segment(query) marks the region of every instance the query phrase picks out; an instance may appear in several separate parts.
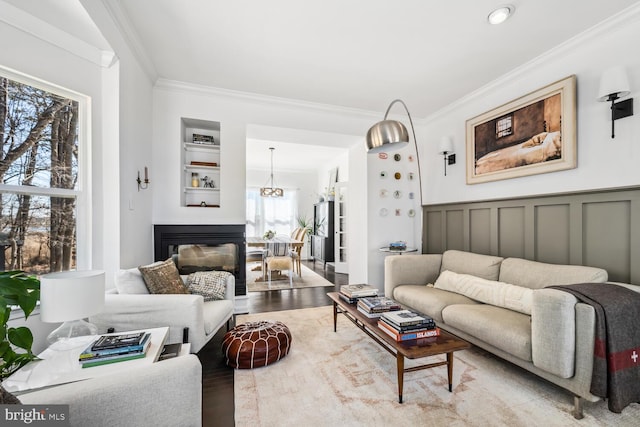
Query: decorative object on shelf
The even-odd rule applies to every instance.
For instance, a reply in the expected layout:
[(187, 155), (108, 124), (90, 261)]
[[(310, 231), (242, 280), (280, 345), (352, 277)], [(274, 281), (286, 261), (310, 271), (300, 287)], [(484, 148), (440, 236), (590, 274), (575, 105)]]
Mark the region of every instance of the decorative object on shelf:
[(192, 172), (191, 177), (191, 186), (195, 188), (200, 186), (199, 179), (199, 174), (195, 172)]
[(369, 153), (378, 153), (384, 151), (398, 149), (409, 143), (409, 135), (406, 127), (400, 122), (396, 120), (387, 120), (390, 110), (394, 104), (399, 103), (403, 106), (408, 116), (412, 132), (418, 168), (418, 179), (420, 190), (420, 196), (422, 199), (422, 193), (420, 163), (417, 144), (414, 127), (409, 111), (405, 103), (399, 99), (394, 99), (386, 110), (383, 120), (373, 125), (367, 132), (366, 139), (367, 149)]
[(381, 176), (379, 177), (383, 179), (387, 177), (387, 172), (385, 171), (381, 171), (379, 175)]
[(395, 172), (394, 177), (396, 180), (400, 180), (402, 176), (400, 172)]
[(415, 210), (413, 209), (409, 209), (408, 213), (407, 213), (409, 217), (414, 217), (415, 215)]
[(411, 173), (408, 173), (407, 178), (408, 176), (409, 181), (413, 181), (415, 177), (415, 174), (413, 172), (409, 172)]
[[(16, 328), (7, 326), (12, 309), (17, 305), (24, 312), (25, 320), (31, 315), (40, 297), (40, 282), (36, 276), (31, 276), (21, 271), (1, 271), (0, 276), (0, 326), (0, 347), (3, 351), (0, 366), (0, 380), (4, 379), (36, 357), (32, 352), (33, 334), (27, 326), (21, 326)], [(18, 348), (27, 352), (17, 352)]]
[(264, 234), (263, 237), (264, 239), (269, 240), (273, 238), (276, 234), (275, 232), (271, 230), (267, 230)]
[(456, 163), (456, 156), (454, 152), (453, 141), (451, 137), (442, 137), (438, 154), (443, 155), (444, 159), (444, 175), (446, 176), (447, 165), (451, 165)]
[(576, 144), (576, 76), (572, 75), (466, 121), (466, 175), (467, 185), (576, 168), (577, 163)]
[(394, 190), (393, 196), (394, 198), (399, 199), (402, 197), (402, 192), (398, 190), (396, 190), (395, 192)]
[(387, 197), (388, 193), (388, 190), (384, 189), (382, 189), (379, 191), (379, 195), (382, 199), (383, 198)]
[(265, 186), (260, 189), (260, 195), (263, 197), (283, 197), (284, 193), (283, 189), (281, 188), (274, 187), (273, 170), (273, 153), (275, 149), (273, 146), (268, 149), (271, 151), (271, 165), (270, 182), (270, 186)]
[(384, 152), (380, 152), (379, 154), (378, 152), (378, 158), (382, 160), (386, 160), (388, 158), (388, 154)]
[(611, 139), (615, 138), (614, 125), (615, 120), (631, 116), (633, 115), (633, 97), (623, 101), (615, 102), (619, 98), (629, 95), (630, 91), (630, 87), (626, 71), (622, 66), (617, 66), (605, 70), (601, 77), (597, 100), (601, 102), (611, 102)]
[(408, 192), (410, 193), (408, 195), (409, 199), (413, 200), (414, 198), (414, 192)]
[(397, 208), (399, 209), (395, 209), (395, 215), (397, 216), (401, 216), (401, 209)]
[(146, 165), (144, 168), (144, 180), (142, 180), (140, 176), (140, 172), (139, 170), (137, 176), (136, 180), (139, 192), (142, 188), (143, 190), (148, 188), (149, 181), (148, 174), (148, 169)]
[(217, 167), (219, 165), (215, 162), (197, 161), (191, 161), (189, 165), (196, 166)]
[(215, 143), (214, 137), (210, 135), (208, 135), (194, 134), (196, 133), (192, 134), (192, 139), (193, 143), (198, 144), (209, 144), (214, 145)]
[(215, 183), (212, 179), (207, 176), (204, 177), (200, 179), (203, 181), (203, 188), (211, 188), (211, 189), (215, 188)]
[(105, 284), (105, 272), (96, 270), (87, 271), (68, 271), (46, 274), (41, 277), (41, 320), (46, 323), (53, 323), (64, 322), (61, 326), (50, 333), (47, 338), (48, 343), (64, 346), (67, 340), (74, 337), (97, 334), (97, 327), (83, 319), (100, 312), (104, 306)]
[(394, 153), (394, 160), (396, 161), (400, 161), (401, 159), (401, 155), (396, 153), (395, 155)]
[(379, 215), (383, 217), (387, 216), (388, 214), (388, 210), (385, 208), (381, 208), (379, 212)]

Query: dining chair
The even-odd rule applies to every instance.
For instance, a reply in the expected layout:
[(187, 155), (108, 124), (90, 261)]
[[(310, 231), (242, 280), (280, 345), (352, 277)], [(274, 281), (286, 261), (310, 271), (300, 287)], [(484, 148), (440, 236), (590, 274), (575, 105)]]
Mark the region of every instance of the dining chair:
[(290, 246), (288, 243), (274, 242), (268, 242), (266, 245), (266, 256), (264, 262), (264, 267), (268, 275), (268, 286), (271, 287), (272, 275), (272, 271), (279, 271), (288, 270), (289, 282), (291, 287), (293, 287), (292, 281), (293, 277), (294, 262), (289, 250)]
[(303, 241), (303, 245), (297, 246), (291, 249), (291, 253), (294, 263), (294, 272), (297, 266), (297, 273), (301, 278), (301, 255), (304, 244), (304, 241), (306, 237), (308, 230), (307, 228), (299, 228), (293, 231), (297, 231), (294, 237), (292, 232), (292, 238), (299, 241)]

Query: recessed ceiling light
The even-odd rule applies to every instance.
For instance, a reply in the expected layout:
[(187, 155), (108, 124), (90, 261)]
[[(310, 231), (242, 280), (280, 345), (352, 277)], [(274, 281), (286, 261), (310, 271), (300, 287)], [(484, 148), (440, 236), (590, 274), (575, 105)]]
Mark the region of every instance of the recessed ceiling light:
[(487, 19), (490, 24), (495, 25), (500, 24), (507, 20), (514, 11), (515, 7), (511, 5), (505, 5), (499, 7), (494, 10), (489, 14)]

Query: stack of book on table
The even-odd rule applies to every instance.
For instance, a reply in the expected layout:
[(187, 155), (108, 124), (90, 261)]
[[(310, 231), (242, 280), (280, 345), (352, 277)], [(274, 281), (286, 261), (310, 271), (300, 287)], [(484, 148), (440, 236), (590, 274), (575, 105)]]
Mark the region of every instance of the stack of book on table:
[(105, 335), (100, 337), (82, 352), (79, 357), (79, 361), (84, 368), (135, 359), (144, 358), (151, 342), (151, 334), (144, 332), (137, 332), (135, 333), (116, 335)]
[(400, 310), (383, 313), (378, 322), (378, 327), (398, 342), (418, 339), (423, 338), (436, 337), (440, 335), (440, 330), (436, 325), (434, 320), (430, 316), (411, 310)]
[(351, 285), (344, 285), (340, 287), (339, 296), (348, 303), (353, 304), (357, 302), (359, 298), (366, 297), (376, 297), (378, 294), (378, 289), (370, 285), (362, 284), (355, 284)]
[(398, 302), (386, 297), (363, 297), (358, 299), (357, 305), (357, 309), (368, 317), (371, 318), (377, 318), (386, 312), (399, 310), (402, 308)]

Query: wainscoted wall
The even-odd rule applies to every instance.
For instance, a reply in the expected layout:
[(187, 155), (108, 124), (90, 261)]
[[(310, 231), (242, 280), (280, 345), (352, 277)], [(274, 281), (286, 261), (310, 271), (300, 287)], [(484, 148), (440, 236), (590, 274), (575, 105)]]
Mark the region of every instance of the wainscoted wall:
[(640, 197), (640, 187), (621, 189), (572, 193), (523, 198), (461, 203), (429, 205), (424, 207), (423, 253), (441, 253), (449, 248), (507, 257), (518, 257), (543, 262), (562, 264), (587, 265), (603, 268), (608, 271), (610, 281), (640, 284)]

